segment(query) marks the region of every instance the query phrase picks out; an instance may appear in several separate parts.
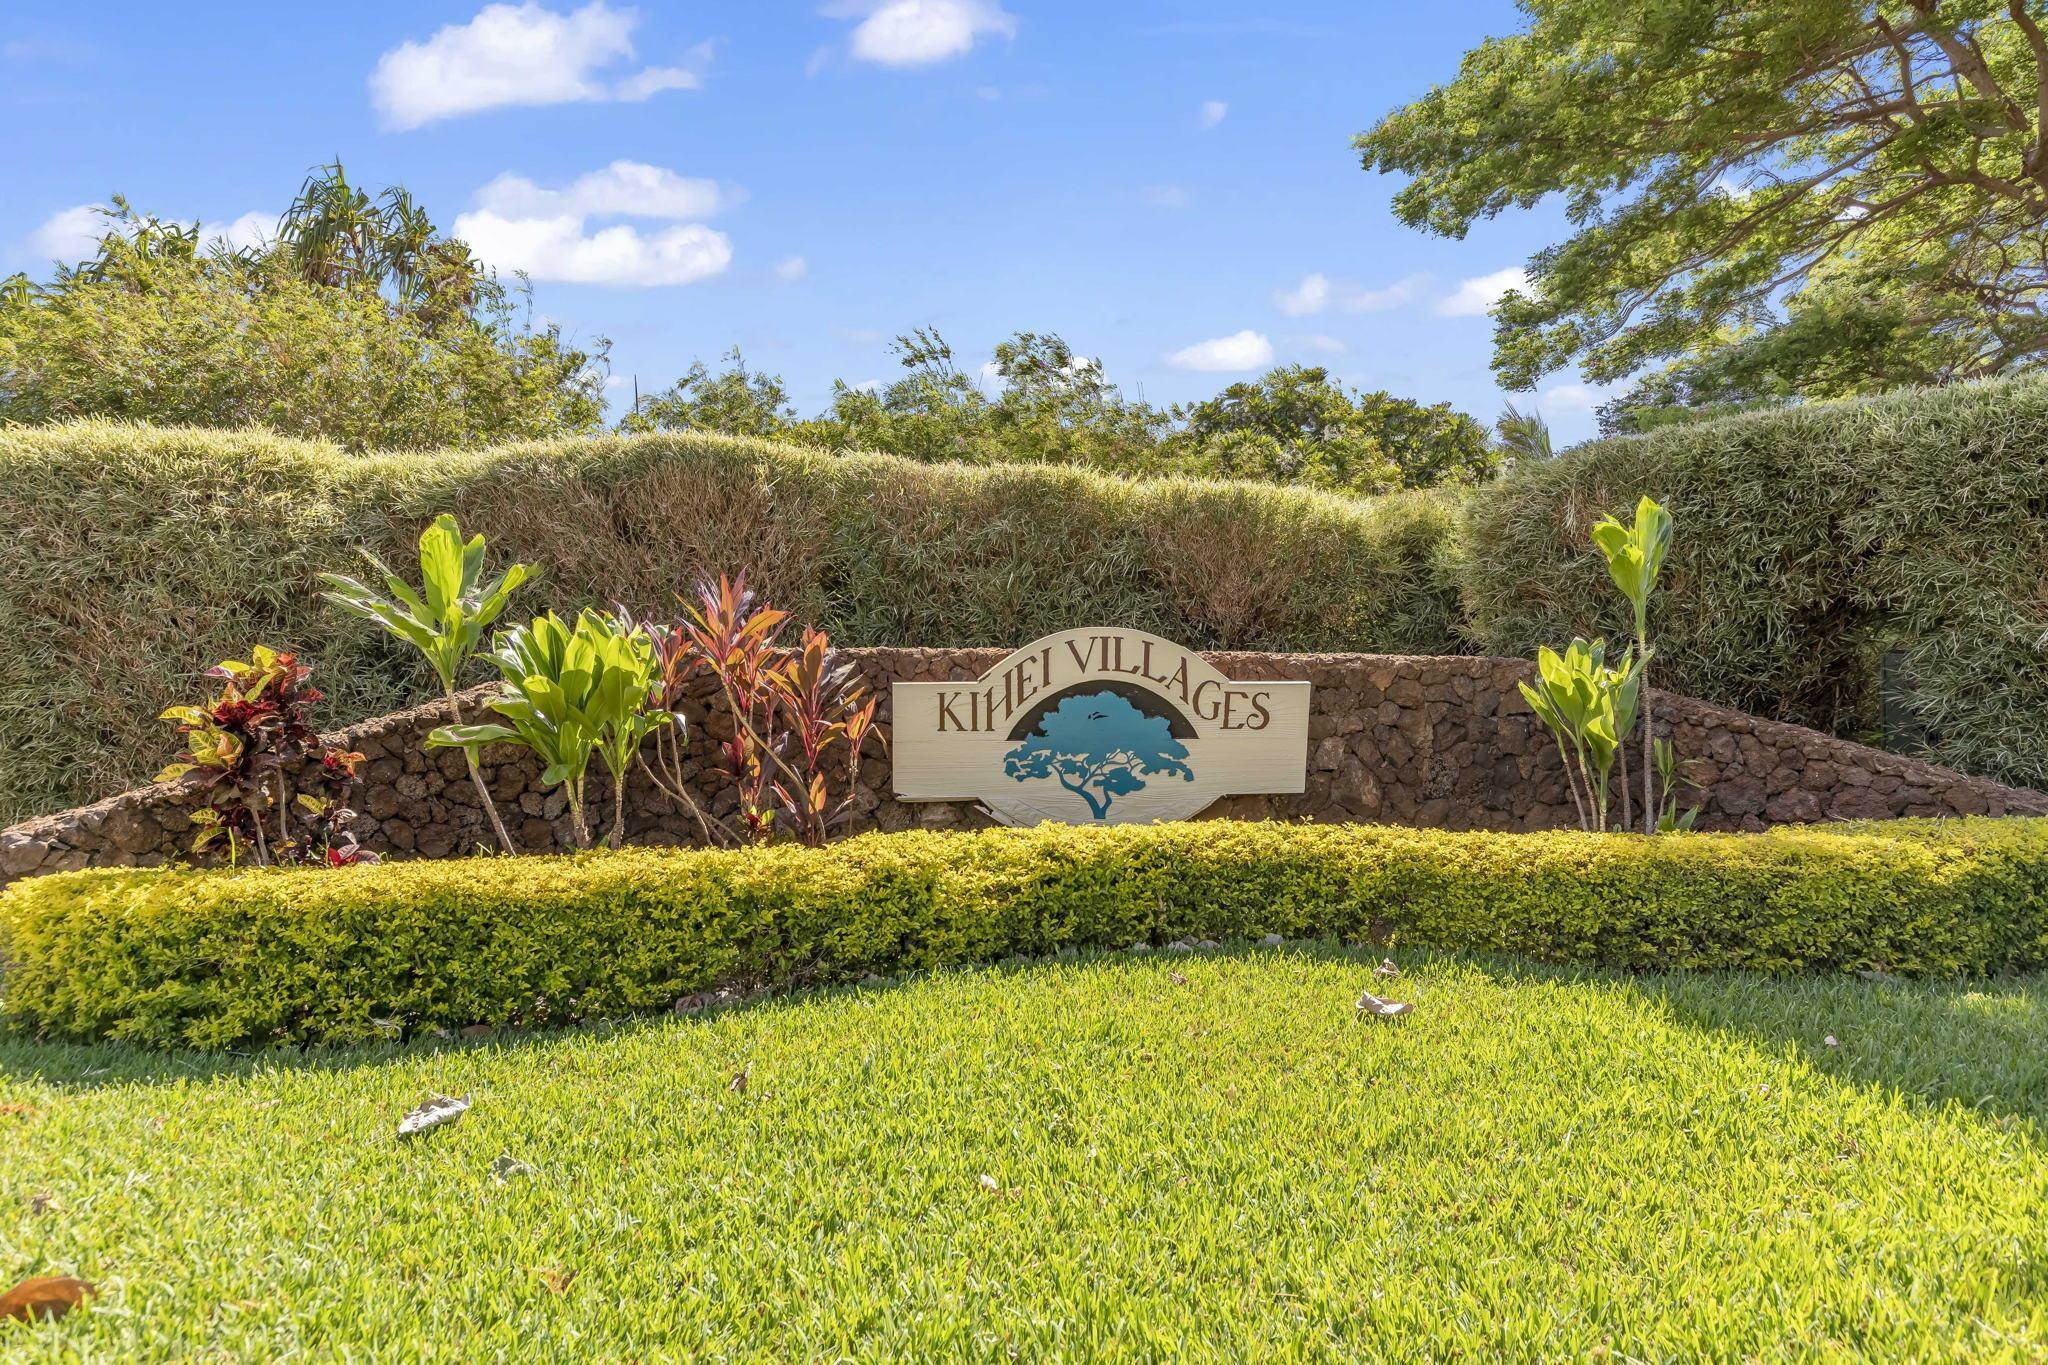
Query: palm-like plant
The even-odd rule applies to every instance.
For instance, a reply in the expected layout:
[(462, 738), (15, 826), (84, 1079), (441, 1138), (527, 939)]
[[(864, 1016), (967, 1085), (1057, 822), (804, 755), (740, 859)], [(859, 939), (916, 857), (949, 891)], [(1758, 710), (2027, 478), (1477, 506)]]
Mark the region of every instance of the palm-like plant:
[(586, 794), (587, 769), (593, 753), (603, 757), (614, 778), (614, 822), (608, 841), (616, 848), (623, 840), (625, 775), (644, 738), (670, 720), (649, 710), (657, 675), (652, 646), (643, 632), (587, 608), (571, 626), (552, 612), (497, 636), (491, 654), (507, 687), (490, 705), (503, 721), (439, 727), (427, 738), (429, 747), (460, 747), (471, 753), (483, 745), (506, 740), (524, 745), (543, 761), (542, 783), (565, 788), (576, 846), (590, 847)]
[[(1638, 664), (1645, 673), (1653, 651), (1647, 631), (1649, 601), (1673, 542), (1675, 525), (1669, 511), (1647, 496), (1640, 498), (1632, 523), (1624, 525), (1612, 516), (1603, 519), (1592, 531), (1592, 539), (1605, 558), (1611, 578), (1632, 606)], [(1655, 833), (1657, 826), (1652, 714), (1646, 704), (1642, 737), (1645, 833)]]
[[(495, 579), (482, 579), (486, 541), (481, 534), (464, 541), (454, 516), (443, 513), (419, 537), (420, 591), (416, 591), (365, 548), (364, 557), (382, 580), (389, 597), (346, 575), (322, 574), (329, 589), (322, 597), (352, 614), (371, 621), (420, 650), (437, 676), (458, 726), (463, 722), (455, 686), (462, 669), (477, 649), (485, 631), (501, 614), (513, 593), (530, 575), (527, 565), (515, 563)], [(466, 751), (470, 776), (503, 852), (517, 852), (480, 773), (473, 747)]]
[(1611, 775), (1623, 741), (1633, 725), (1640, 694), (1642, 663), (1626, 650), (1614, 666), (1607, 664), (1605, 641), (1575, 638), (1562, 654), (1545, 646), (1538, 653), (1536, 682), (1518, 684), (1523, 697), (1552, 732), (1565, 765), (1566, 779), (1583, 829), (1607, 830)]

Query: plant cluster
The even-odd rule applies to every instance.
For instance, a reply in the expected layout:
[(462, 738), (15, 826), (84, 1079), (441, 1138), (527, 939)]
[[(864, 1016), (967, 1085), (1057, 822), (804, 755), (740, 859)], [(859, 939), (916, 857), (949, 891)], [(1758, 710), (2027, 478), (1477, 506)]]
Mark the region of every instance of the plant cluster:
[[(648, 772), (665, 795), (693, 814), (709, 839), (765, 841), (774, 836), (778, 811), (785, 826), (805, 845), (820, 846), (850, 810), (859, 766), (873, 728), (877, 701), (846, 663), (832, 661), (829, 636), (808, 625), (794, 648), (779, 642), (790, 615), (760, 602), (741, 576), (700, 582), (680, 621), (647, 625), (659, 665), (658, 705), (670, 709), (674, 723), (661, 731)], [(733, 732), (717, 746), (722, 769), (739, 793), (738, 831), (713, 820), (691, 796), (682, 765), (680, 716), (674, 715), (692, 678), (710, 678)]]
[(1562, 654), (1546, 646), (1538, 649), (1536, 681), (1518, 685), (1525, 700), (1554, 735), (1582, 829), (1608, 832), (1613, 774), (1620, 769), (1621, 829), (1634, 828), (1626, 748), (1641, 714), (1642, 832), (1690, 830), (1699, 812), (1677, 810), (1675, 756), (1668, 741), (1655, 738), (1646, 676), (1655, 651), (1648, 630), (1648, 606), (1673, 539), (1673, 520), (1663, 507), (1646, 496), (1640, 499), (1630, 525), (1608, 516), (1593, 528), (1592, 538), (1606, 562), (1610, 579), (1632, 606), (1636, 641), (1610, 664), (1605, 640), (1576, 637)]
[[(815, 850), (793, 842), (726, 850), (631, 849), (572, 857), (394, 862), (345, 874), (92, 871), (27, 879), (0, 896), (0, 950), (11, 964), (4, 1009), (17, 1023), (56, 1037), (213, 1048), (375, 1040), (388, 1030), (559, 1023), (660, 1009), (699, 991), (828, 982), (1085, 947), (1285, 935), (1517, 954), (1545, 961), (1667, 971), (1878, 971), (1898, 975), (1982, 973), (2048, 967), (2048, 820), (1916, 820), (1625, 841), (1571, 831), (1513, 834), (1237, 821), (859, 835)], [(136, 963), (148, 963), (147, 989), (137, 989)]]
[(156, 781), (190, 778), (204, 795), (205, 804), (191, 815), (197, 831), (190, 847), (195, 856), (223, 852), (231, 865), (247, 857), (259, 866), (310, 861), (336, 867), (375, 859), (355, 842), (347, 799), (363, 755), (325, 743), (310, 724), (310, 710), (323, 694), (306, 683), (312, 671), (292, 654), (257, 645), (248, 661), (228, 660), (206, 673), (220, 682), (219, 693), (202, 703), (169, 707), (160, 718), (176, 723), (187, 757), (162, 769)]

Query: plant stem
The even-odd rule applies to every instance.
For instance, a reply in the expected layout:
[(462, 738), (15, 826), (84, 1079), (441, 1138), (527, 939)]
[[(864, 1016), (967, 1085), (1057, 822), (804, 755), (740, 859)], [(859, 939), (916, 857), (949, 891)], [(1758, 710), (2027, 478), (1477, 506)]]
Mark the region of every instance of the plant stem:
[(572, 823), (572, 839), (579, 851), (591, 848), (591, 838), (585, 817), (583, 782), (579, 777), (565, 783)]
[(1653, 738), (1653, 705), (1647, 670), (1650, 657), (1650, 649), (1647, 637), (1646, 614), (1639, 614), (1637, 642), (1641, 674), (1639, 685), (1643, 752), (1643, 771), (1645, 819), (1644, 833), (1654, 835), (1656, 831), (1656, 811), (1654, 793)]
[[(482, 777), (475, 749), (465, 745), (463, 750), (470, 777), (502, 851), (508, 855), (516, 855), (517, 851), (498, 812)], [(446, 697), (450, 705), (454, 724), (461, 725), (463, 721), (460, 702), (451, 684), (446, 689)]]
[(1622, 827), (1625, 831), (1633, 829), (1633, 820), (1631, 802), (1631, 785), (1627, 755), (1627, 747), (1625, 739), (1617, 744), (1616, 751), (1618, 766), (1618, 784), (1621, 795), (1622, 807)]
[(1572, 775), (1572, 760), (1567, 752), (1563, 735), (1554, 731), (1553, 735), (1556, 743), (1567, 787), (1572, 799), (1582, 831), (1590, 829), (1586, 807), (1580, 796), (1578, 785)]
[(623, 847), (624, 833), (624, 800), (625, 784), (623, 776), (614, 772), (613, 776), (614, 790), (613, 796), (614, 820), (608, 839), (609, 846), (616, 849)]

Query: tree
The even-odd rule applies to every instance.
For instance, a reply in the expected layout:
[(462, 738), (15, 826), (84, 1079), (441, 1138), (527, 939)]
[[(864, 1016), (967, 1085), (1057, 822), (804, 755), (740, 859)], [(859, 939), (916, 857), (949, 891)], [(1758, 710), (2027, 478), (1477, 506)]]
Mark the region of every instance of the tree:
[(786, 433), (797, 417), (781, 377), (749, 369), (738, 347), (726, 353), (727, 369), (715, 375), (699, 360), (668, 390), (644, 399), (618, 424), (621, 432), (697, 430), (756, 437), (773, 437)]
[(592, 430), (602, 421), (602, 343), (592, 352), (568, 345), (555, 325), (537, 329), (519, 320), (512, 296), (458, 241), (441, 237), (401, 190), (371, 201), (334, 166), (310, 179), (270, 242), (239, 251), (202, 241), (199, 228), (141, 215), (117, 196), (95, 258), (59, 269), (45, 285), (17, 276), (0, 287), (0, 421), (43, 423), (92, 416), (218, 427), (263, 426), (286, 434), (328, 438), (353, 449), (469, 445)]
[(1466, 55), (1457, 79), (1389, 115), (1355, 142), (1366, 168), (1410, 176), (1394, 205), (1404, 223), (1457, 238), (1477, 220), (1562, 194), (1573, 235), (1530, 260), (1527, 283), (1496, 305), (1495, 372), (1514, 390), (1573, 362), (1594, 382), (1612, 382), (1661, 364), (1671, 375), (1642, 401), (1739, 402), (1834, 395), (1983, 376), (2037, 364), (2048, 349), (2048, 46), (2036, 7), (2025, 0), (1667, 0), (1649, 9), (1634, 0), (1523, 0), (1529, 31), (1487, 41)]
[(1006, 775), (1020, 782), (1052, 776), (1067, 790), (1082, 797), (1095, 820), (1104, 820), (1115, 798), (1144, 789), (1148, 776), (1163, 775), (1193, 780), (1187, 747), (1173, 737), (1166, 717), (1146, 715), (1125, 697), (1113, 692), (1068, 696), (1042, 718), (1037, 728), (1008, 752), (1003, 763)]
[(1472, 483), (1491, 476), (1499, 461), (1479, 423), (1445, 404), (1426, 406), (1382, 392), (1360, 393), (1335, 382), (1324, 367), (1279, 366), (1255, 381), (1231, 385), (1215, 397), (1178, 411), (1185, 427), (1169, 442), (1169, 458), (1176, 467), (1228, 477), (1250, 477), (1309, 484), (1364, 494), (1450, 483)]
[(1507, 403), (1495, 424), (1501, 449), (1516, 462), (1542, 462), (1553, 458), (1554, 453), (1548, 422), (1538, 411), (1518, 409), (1513, 403)]

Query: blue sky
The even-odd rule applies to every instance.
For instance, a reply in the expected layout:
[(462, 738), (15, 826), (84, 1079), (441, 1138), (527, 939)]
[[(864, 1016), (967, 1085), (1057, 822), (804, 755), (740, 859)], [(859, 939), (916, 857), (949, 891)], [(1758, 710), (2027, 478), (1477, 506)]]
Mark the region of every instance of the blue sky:
[[(248, 232), (272, 221), (310, 167), (338, 155), (363, 184), (402, 183), (492, 262), (533, 273), (536, 309), (577, 335), (611, 338), (615, 383), (653, 388), (739, 344), (753, 366), (782, 373), (805, 413), (824, 405), (834, 377), (857, 383), (891, 376), (890, 335), (935, 324), (972, 369), (1012, 330), (1057, 331), (1127, 389), (1161, 404), (1201, 397), (1277, 362), (1323, 363), (1348, 382), (1495, 415), (1486, 299), (1563, 226), (1552, 206), (1482, 224), (1462, 243), (1403, 229), (1389, 211), (1395, 182), (1360, 171), (1347, 140), (1385, 111), (1452, 76), (1463, 50), (1519, 23), (1508, 0), (1271, 4), (1049, 0), (839, 0), (835, 3), (361, 3), (351, 7), (12, 2), (1, 17), (0, 269), (40, 271), (77, 236), (80, 209), (121, 191), (144, 210)], [(1540, 404), (1563, 439), (1591, 432), (1590, 394), (1563, 373), (1545, 382)]]

